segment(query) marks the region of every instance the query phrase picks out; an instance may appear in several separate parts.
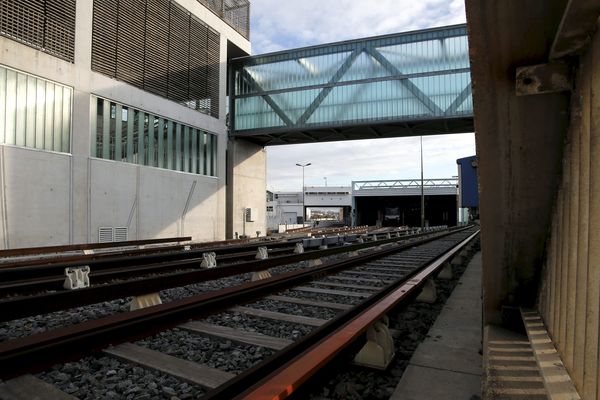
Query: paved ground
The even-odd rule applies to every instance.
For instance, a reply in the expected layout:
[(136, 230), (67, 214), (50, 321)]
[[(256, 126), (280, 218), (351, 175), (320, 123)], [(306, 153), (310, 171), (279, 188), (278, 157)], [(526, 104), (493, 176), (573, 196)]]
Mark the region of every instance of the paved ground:
[(466, 270), (428, 334), (428, 338), (417, 348), (393, 395), (390, 400), (462, 400), (478, 399), (481, 394), (482, 368), (481, 343), (482, 339), (481, 300), (481, 253), (477, 252), (471, 260)]

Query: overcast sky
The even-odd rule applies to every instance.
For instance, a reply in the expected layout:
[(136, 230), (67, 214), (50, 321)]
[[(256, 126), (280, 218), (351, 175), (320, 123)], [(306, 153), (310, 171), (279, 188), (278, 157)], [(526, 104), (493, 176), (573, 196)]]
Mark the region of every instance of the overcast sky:
[[(464, 0), (389, 0), (367, 1), (345, 0), (251, 0), (251, 38), (253, 55), (280, 50), (371, 36), (461, 23), (465, 22)], [(307, 186), (324, 185), (326, 176), (328, 185), (350, 185), (352, 180), (411, 179), (420, 177), (419, 137), (408, 138), (382, 139), (267, 147), (267, 186), (269, 190), (282, 191), (301, 190), (301, 170), (295, 163), (313, 163), (306, 170), (305, 182)], [(447, 178), (457, 174), (456, 159), (475, 154), (474, 134), (430, 136), (423, 138), (424, 159), (424, 174), (426, 178)]]

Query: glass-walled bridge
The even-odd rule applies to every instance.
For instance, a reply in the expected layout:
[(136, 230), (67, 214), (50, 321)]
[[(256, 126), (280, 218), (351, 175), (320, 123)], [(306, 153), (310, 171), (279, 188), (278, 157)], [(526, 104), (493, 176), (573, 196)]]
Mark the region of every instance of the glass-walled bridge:
[(243, 138), (265, 145), (291, 144), (343, 140), (473, 132), (473, 113), (470, 71), (466, 25), (451, 26), (342, 42), (235, 59), (230, 64), (230, 123), (232, 136)]

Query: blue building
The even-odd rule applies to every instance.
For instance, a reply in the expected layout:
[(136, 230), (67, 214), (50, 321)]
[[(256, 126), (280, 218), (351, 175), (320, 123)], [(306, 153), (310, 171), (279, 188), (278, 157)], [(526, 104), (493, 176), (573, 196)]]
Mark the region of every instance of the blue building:
[(478, 215), (479, 203), (479, 197), (477, 171), (477, 155), (463, 158), (457, 160), (459, 179), (459, 208), (467, 208), (469, 211), (470, 219), (476, 219)]

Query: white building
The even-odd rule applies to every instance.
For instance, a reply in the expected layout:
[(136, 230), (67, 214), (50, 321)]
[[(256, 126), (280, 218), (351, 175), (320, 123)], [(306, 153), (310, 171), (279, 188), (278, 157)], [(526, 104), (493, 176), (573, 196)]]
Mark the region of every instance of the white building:
[[(34, 2), (2, 2), (0, 27), (0, 248), (91, 242), (98, 242), (100, 228), (109, 233), (116, 227), (125, 228), (129, 239), (191, 235), (196, 240), (214, 240), (230, 237), (243, 226), (251, 232), (265, 231), (265, 153), (261, 146), (239, 141), (228, 143), (226, 120), (227, 59), (249, 53), (249, 3), (244, 0), (41, 0)], [(244, 210), (250, 207), (260, 210), (253, 221), (245, 221)]]
[[(267, 205), (267, 224), (268, 228), (274, 230), (278, 229), (279, 225), (293, 225), (302, 223), (303, 209), (306, 209), (307, 222), (311, 222), (311, 210), (322, 209), (339, 209), (338, 215), (342, 215), (342, 222), (349, 224), (350, 220), (349, 216), (352, 203), (352, 192), (350, 186), (306, 186), (303, 200), (302, 192), (268, 192)], [(347, 216), (347, 221), (343, 220)]]

